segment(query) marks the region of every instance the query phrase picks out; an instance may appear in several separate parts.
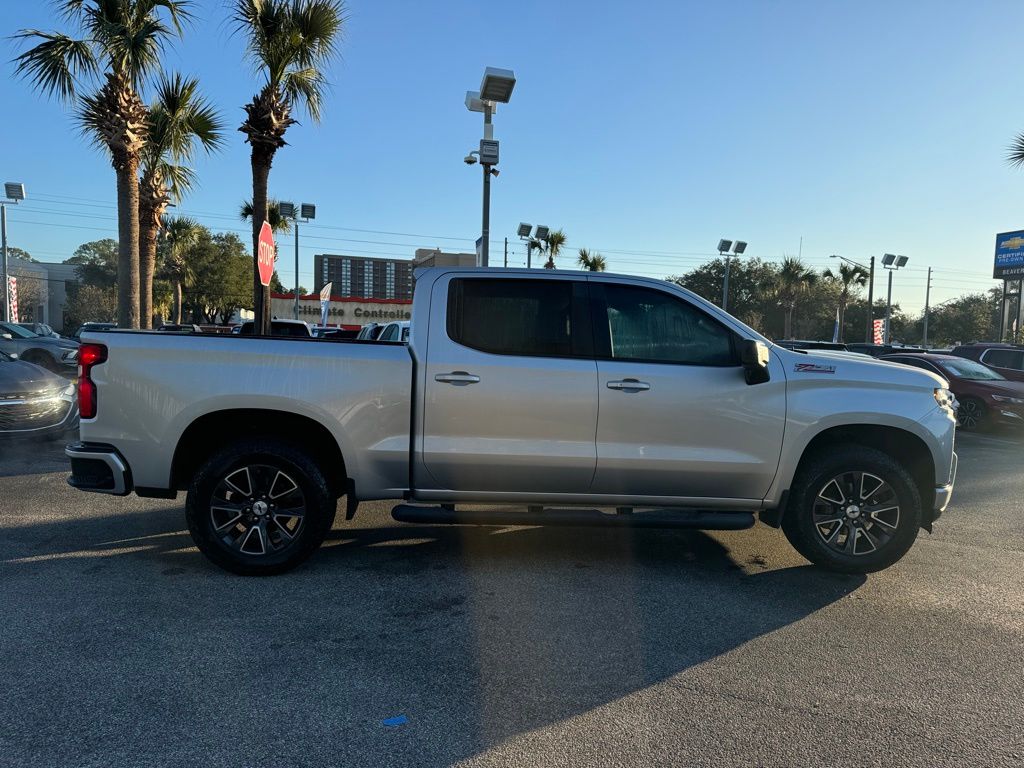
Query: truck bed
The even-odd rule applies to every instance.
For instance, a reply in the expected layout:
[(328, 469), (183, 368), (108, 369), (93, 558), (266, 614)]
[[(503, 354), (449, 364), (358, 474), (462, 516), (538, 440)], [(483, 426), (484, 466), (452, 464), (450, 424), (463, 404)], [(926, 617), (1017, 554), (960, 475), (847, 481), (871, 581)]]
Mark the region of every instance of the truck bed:
[(408, 346), (400, 343), (262, 337), (114, 331), (85, 333), (82, 340), (107, 346), (107, 361), (93, 370), (92, 377), (99, 389), (98, 417), (80, 422), (83, 442), (115, 444), (131, 468), (135, 487), (164, 489), (172, 487), (170, 471), (181, 434), (206, 413), (235, 411), (251, 422), (273, 412), (305, 417), (330, 429), (346, 462), (344, 469), (358, 485), (361, 499), (399, 496), (408, 485), (412, 375), (413, 365)]

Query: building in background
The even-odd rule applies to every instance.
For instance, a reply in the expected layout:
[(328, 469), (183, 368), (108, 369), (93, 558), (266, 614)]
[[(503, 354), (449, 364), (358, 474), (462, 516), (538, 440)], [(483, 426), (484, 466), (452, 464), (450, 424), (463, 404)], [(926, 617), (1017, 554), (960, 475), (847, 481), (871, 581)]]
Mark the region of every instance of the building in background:
[(475, 267), (477, 258), (475, 253), (454, 253), (444, 252), (439, 249), (420, 248), (415, 251), (413, 262), (413, 268), (440, 267)]
[(413, 262), (409, 260), (328, 254), (317, 254), (314, 258), (314, 290), (318, 293), (327, 282), (333, 283), (332, 295), (346, 297), (390, 299), (411, 299), (413, 291)]

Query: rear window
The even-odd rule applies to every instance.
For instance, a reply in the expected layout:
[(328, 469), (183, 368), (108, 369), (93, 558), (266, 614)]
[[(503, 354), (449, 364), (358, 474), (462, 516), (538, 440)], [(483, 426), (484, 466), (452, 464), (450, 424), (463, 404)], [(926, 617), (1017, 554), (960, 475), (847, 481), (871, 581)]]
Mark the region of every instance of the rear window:
[(448, 334), (452, 340), (467, 347), (494, 354), (539, 357), (575, 357), (589, 354), (589, 321), (585, 314), (585, 283), (568, 280), (512, 279), (485, 279), (467, 278), (452, 280), (449, 287)]
[(988, 349), (982, 354), (981, 359), (986, 365), (995, 367), (1008, 368), (1018, 370), (1024, 369), (1022, 362), (1024, 358), (1024, 352), (1014, 350), (998, 349)]

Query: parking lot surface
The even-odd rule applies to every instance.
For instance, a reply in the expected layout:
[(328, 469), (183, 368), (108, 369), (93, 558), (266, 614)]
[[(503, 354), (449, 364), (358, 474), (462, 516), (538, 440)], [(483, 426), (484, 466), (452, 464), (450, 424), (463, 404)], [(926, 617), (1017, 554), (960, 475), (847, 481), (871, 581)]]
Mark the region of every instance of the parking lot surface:
[(958, 484), (952, 507), (899, 565), (868, 577), (837, 576), (813, 569), (771, 528), (723, 533), (573, 529), (413, 527), (392, 522), (388, 504), (365, 504), (351, 524), (339, 521), (325, 548), (304, 567), (275, 579), (242, 579), (214, 568), (193, 548), (183, 525), (183, 493), (175, 502), (77, 493), (66, 485), (61, 445), (0, 446), (0, 586), (3, 604), (0, 637), (0, 766), (28, 766), (529, 766), (674, 764), (720, 766), (1021, 766), (1024, 762), (1024, 545), (1020, 460), (1023, 442), (1004, 435), (960, 435)]

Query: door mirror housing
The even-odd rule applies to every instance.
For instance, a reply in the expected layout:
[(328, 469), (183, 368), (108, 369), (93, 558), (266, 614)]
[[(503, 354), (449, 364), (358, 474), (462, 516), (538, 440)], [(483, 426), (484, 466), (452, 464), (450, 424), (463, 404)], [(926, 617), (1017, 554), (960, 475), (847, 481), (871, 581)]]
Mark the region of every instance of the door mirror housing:
[(741, 342), (741, 360), (744, 371), (745, 380), (748, 385), (760, 384), (770, 380), (769, 364), (770, 354), (767, 346), (762, 342), (751, 339), (746, 339)]

